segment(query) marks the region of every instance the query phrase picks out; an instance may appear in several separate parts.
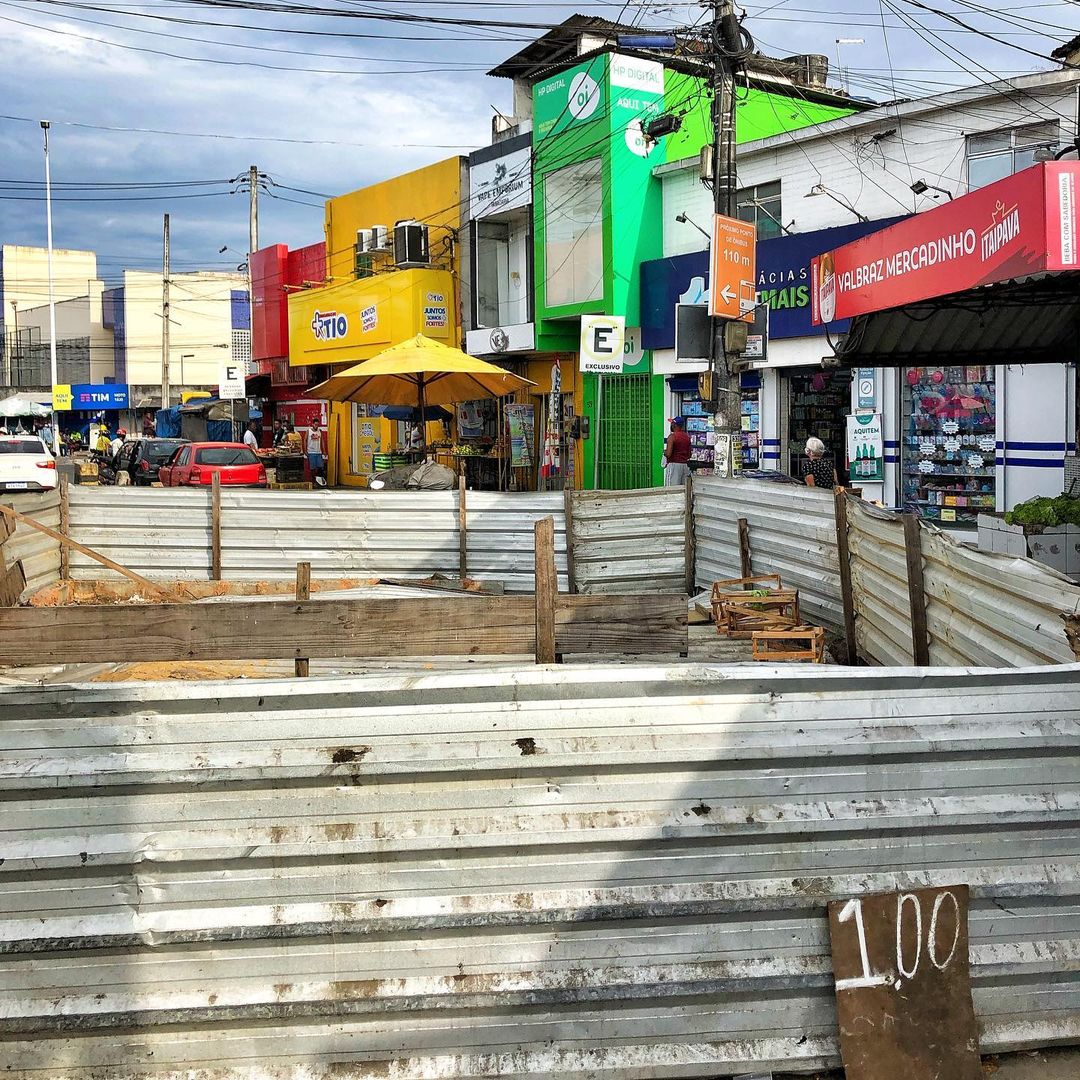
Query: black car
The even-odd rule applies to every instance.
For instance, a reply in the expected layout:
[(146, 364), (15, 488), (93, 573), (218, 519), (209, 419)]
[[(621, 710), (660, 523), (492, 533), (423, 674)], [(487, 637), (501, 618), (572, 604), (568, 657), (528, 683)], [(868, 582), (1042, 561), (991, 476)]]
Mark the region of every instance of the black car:
[(130, 478), (131, 484), (139, 486), (147, 486), (157, 481), (160, 467), (168, 461), (179, 447), (187, 444), (189, 440), (178, 438), (156, 438), (144, 437), (129, 440), (120, 448), (117, 464), (117, 473), (126, 472)]

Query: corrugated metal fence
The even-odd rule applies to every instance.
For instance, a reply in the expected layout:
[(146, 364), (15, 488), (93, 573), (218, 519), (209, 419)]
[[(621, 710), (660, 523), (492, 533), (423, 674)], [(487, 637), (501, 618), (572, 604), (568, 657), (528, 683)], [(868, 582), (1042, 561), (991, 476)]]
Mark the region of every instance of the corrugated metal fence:
[(706, 589), (717, 580), (741, 575), (737, 519), (746, 518), (749, 528), (754, 573), (779, 573), (785, 585), (799, 589), (801, 607), (809, 619), (835, 629), (843, 624), (833, 502), (832, 494), (798, 485), (716, 477), (694, 480), (694, 503), (697, 587)]
[[(0, 571), (21, 561), (26, 583), (21, 599), (27, 598), (40, 589), (59, 581), (61, 576), (61, 555), (59, 542), (22, 523), (16, 523), (13, 531), (0, 549)], [(61, 530), (59, 490), (41, 493), (3, 494), (4, 504), (54, 530)]]
[(908, 887), (967, 883), (971, 888), (971, 974), (984, 1052), (1080, 1039), (1080, 688), (1076, 666), (985, 673), (825, 669), (602, 668), (354, 680), (0, 689), (0, 1046), (8, 1076), (25, 1078), (362, 1077), (721, 1077), (766, 1068), (805, 1071), (837, 1063), (836, 1023), (825, 905), (831, 899)]
[(687, 500), (685, 487), (603, 492), (572, 492), (571, 507), (574, 574), (577, 591), (584, 593), (604, 593), (683, 592), (686, 586)]
[[(227, 580), (291, 579), (297, 562), (310, 561), (315, 576), (356, 577), (423, 577), (435, 573), (457, 576), (459, 565), (459, 513), (457, 492), (269, 492), (225, 489), (221, 496), (222, 577)], [(148, 578), (209, 578), (211, 573), (211, 493), (193, 489), (71, 488), (71, 526), (73, 538)], [(562, 591), (567, 591), (565, 526), (562, 493), (509, 494), (466, 492), (467, 571), (471, 577), (503, 582), (509, 591), (532, 591), (534, 521), (552, 515), (556, 522), (556, 557)], [(108, 577), (111, 573), (83, 555), (72, 553), (72, 577), (86, 579)]]

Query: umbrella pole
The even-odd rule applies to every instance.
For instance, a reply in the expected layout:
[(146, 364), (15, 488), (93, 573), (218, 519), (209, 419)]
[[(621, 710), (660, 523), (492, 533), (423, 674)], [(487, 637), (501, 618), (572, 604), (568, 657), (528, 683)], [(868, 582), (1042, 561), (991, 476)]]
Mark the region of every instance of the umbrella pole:
[(425, 457), (427, 448), (426, 437), (425, 393), (424, 377), (421, 373), (418, 380), (418, 398), (420, 417), (421, 439), (421, 444), (420, 448)]

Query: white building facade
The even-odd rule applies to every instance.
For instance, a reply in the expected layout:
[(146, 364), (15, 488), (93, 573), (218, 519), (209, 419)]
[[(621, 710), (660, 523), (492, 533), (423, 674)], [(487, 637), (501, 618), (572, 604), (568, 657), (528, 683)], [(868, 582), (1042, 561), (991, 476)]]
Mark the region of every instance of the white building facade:
[[(920, 405), (911, 398), (926, 381), (955, 396), (984, 401), (982, 420), (1002, 459), (995, 478), (968, 487), (981, 491), (976, 503), (1002, 511), (1036, 494), (1060, 494), (1066, 461), (1076, 448), (1076, 351), (1055, 363), (1025, 364), (1021, 349), (1015, 362), (961, 370), (951, 366), (947, 354), (916, 369), (881, 367), (860, 373), (836, 368), (829, 339), (810, 324), (809, 259), (907, 215), (916, 214), (1015, 173), (1056, 152), (1075, 159), (1066, 148), (1076, 137), (1080, 70), (1037, 74), (888, 106), (739, 147), (738, 165), (740, 217), (783, 225), (784, 237), (758, 243), (759, 299), (768, 303), (779, 332), (770, 336), (766, 357), (750, 360), (743, 381), (757, 428), (745, 464), (800, 475), (805, 434), (821, 434), (841, 472), (845, 461), (844, 430), (848, 413), (880, 412), (884, 428), (884, 481), (863, 484), (864, 494), (894, 507), (911, 503), (911, 465), (905, 463), (905, 436)], [(712, 194), (700, 181), (697, 159), (660, 166), (656, 171), (663, 179), (665, 257), (680, 266), (689, 286), (706, 244), (700, 232), (676, 216), (707, 226), (712, 214)], [(960, 527), (972, 516), (931, 510), (923, 514)], [(657, 358), (690, 373), (661, 350)]]

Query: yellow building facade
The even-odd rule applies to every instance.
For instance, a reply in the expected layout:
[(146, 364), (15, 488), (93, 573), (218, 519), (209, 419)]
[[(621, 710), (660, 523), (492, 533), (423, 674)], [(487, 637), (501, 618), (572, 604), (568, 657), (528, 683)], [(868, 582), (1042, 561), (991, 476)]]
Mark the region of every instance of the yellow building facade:
[[(325, 213), (328, 283), (324, 288), (305, 290), (289, 297), (289, 361), (291, 366), (321, 365), (336, 371), (370, 358), (384, 349), (419, 333), (457, 347), (461, 346), (462, 223), (467, 161), (462, 157), (454, 157), (327, 201)], [(346, 486), (366, 486), (376, 455), (392, 452), (398, 427), (387, 420), (364, 417), (355, 405), (331, 402), (329, 425), (330, 480)], [(427, 230), (427, 264), (400, 267), (401, 255), (390, 250), (397, 223), (420, 222)], [(385, 228), (388, 245), (358, 245), (358, 234)]]

